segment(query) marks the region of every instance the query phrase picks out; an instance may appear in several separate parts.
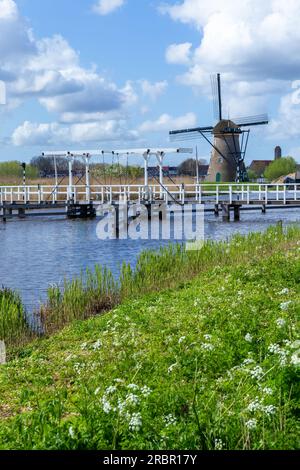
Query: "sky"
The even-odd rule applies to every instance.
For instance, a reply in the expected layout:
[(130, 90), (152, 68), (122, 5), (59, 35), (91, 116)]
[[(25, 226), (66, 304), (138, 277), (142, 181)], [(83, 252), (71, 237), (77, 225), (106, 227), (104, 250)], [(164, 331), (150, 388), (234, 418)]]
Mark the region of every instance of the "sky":
[[(281, 145), (284, 155), (293, 155), (300, 163), (300, 29), (298, 23), (300, 8), (300, 0), (226, 0), (75, 0), (0, 0), (0, 161), (15, 159), (27, 161), (44, 151), (131, 148), (151, 147), (198, 146), (199, 157), (209, 160), (211, 148), (204, 140), (170, 143), (169, 130), (215, 124), (210, 80), (211, 74), (221, 73), (223, 90), (223, 112), (226, 117), (244, 116), (269, 113), (270, 125), (251, 129), (247, 159), (273, 159), (275, 145)], [(170, 156), (166, 163), (177, 164), (183, 156)]]

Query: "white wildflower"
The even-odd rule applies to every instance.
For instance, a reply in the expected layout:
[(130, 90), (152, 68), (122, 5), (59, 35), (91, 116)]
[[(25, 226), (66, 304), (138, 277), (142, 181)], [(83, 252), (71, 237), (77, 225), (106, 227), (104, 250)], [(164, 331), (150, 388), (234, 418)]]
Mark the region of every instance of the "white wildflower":
[(286, 301), (288, 302), (284, 302), (280, 304), (280, 309), (283, 311), (289, 310), (288, 309), (292, 302), (290, 301)]
[(99, 350), (101, 348), (102, 344), (103, 343), (99, 340), (96, 340), (98, 341), (94, 343), (93, 348), (95, 350)]
[(224, 446), (224, 444), (222, 440), (220, 439), (215, 439), (215, 450), (222, 450)]
[(268, 415), (269, 416), (273, 415), (276, 411), (276, 407), (273, 405), (267, 405), (262, 408), (262, 411)]
[(186, 336), (182, 336), (179, 340), (178, 342), (179, 344), (183, 343), (186, 338)]
[(212, 344), (208, 343), (202, 343), (201, 345), (201, 349), (205, 351), (212, 351), (214, 350), (214, 346)]
[(69, 436), (73, 439), (75, 438), (75, 434), (74, 430), (72, 426), (70, 426), (69, 429)]
[(273, 392), (272, 388), (268, 387), (266, 387), (262, 389), (262, 393), (268, 396), (269, 396), (273, 395)]
[(245, 424), (247, 428), (247, 429), (251, 430), (256, 428), (257, 424), (257, 420), (255, 419), (252, 419), (248, 420)]
[(115, 393), (117, 390), (116, 386), (112, 386), (108, 387), (105, 391), (106, 396), (107, 395), (111, 395)]
[(129, 424), (129, 429), (134, 432), (138, 432), (141, 429), (142, 425), (142, 418), (140, 413), (134, 413), (131, 418)]
[(281, 328), (285, 326), (286, 324), (286, 320), (282, 318), (278, 318), (276, 321), (276, 323), (277, 327)]
[(249, 358), (248, 358), (244, 360), (242, 364), (242, 366), (245, 366), (250, 365), (255, 363), (255, 361), (253, 359)]
[(172, 414), (170, 414), (166, 416), (165, 415), (164, 420), (167, 428), (168, 427), (176, 424), (177, 420), (175, 416)]
[(113, 380), (117, 383), (121, 383), (119, 384), (124, 383), (124, 380), (118, 378)]
[(100, 386), (99, 388), (96, 389), (94, 393), (96, 395), (98, 395), (101, 390)]
[(207, 341), (211, 341), (212, 337), (211, 335), (207, 334), (205, 336), (204, 334), (204, 339)]
[(253, 339), (252, 335), (249, 333), (248, 332), (245, 336), (244, 340), (245, 338), (245, 342), (246, 341), (250, 343), (252, 343)]
[(255, 368), (249, 371), (250, 376), (254, 379), (260, 380), (263, 377), (264, 373), (263, 369), (259, 366), (256, 366)]
[(131, 393), (126, 397), (126, 402), (133, 405), (138, 405), (140, 401), (138, 396)]
[(152, 392), (152, 391), (149, 387), (145, 386), (141, 388), (141, 392), (144, 397), (148, 397)]
[(87, 349), (87, 343), (86, 342), (82, 344), (81, 345), (81, 349), (83, 350)]
[(288, 288), (284, 288), (280, 293), (279, 291), (279, 295), (285, 295), (289, 294), (289, 289)]
[(105, 396), (102, 398), (102, 402), (103, 408), (104, 413), (108, 414), (112, 411), (112, 407), (110, 403)]
[(254, 401), (249, 404), (247, 408), (247, 411), (254, 412), (259, 410), (262, 409), (262, 405), (259, 400), (257, 396)]
[(298, 352), (294, 353), (291, 357), (291, 364), (297, 366), (299, 366), (300, 364), (300, 353)]
[(120, 399), (118, 401), (118, 409), (121, 415), (123, 415), (125, 413), (126, 407), (126, 402), (125, 402)]
[(128, 389), (136, 391), (139, 390), (139, 386), (138, 386), (135, 384), (129, 384), (127, 387)]

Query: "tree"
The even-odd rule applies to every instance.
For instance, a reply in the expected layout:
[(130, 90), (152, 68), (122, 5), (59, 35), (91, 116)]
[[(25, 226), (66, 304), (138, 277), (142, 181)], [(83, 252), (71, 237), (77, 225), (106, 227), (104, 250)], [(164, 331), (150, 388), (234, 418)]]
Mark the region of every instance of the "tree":
[(248, 174), (248, 178), (250, 182), (255, 180), (259, 177), (258, 176), (255, 171), (254, 171), (250, 169), (248, 169), (247, 174)]
[(283, 157), (285, 158), (278, 159), (271, 163), (265, 171), (265, 176), (267, 180), (272, 181), (282, 176), (288, 175), (288, 174), (296, 172), (297, 164), (293, 157)]

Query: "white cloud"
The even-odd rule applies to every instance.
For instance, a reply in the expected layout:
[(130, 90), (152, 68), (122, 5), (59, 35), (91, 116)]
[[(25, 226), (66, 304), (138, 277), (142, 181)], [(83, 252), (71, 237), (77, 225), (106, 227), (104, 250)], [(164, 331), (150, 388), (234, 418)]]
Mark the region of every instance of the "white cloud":
[(165, 92), (168, 87), (168, 82), (166, 81), (162, 81), (154, 83), (152, 83), (146, 80), (143, 80), (140, 82), (143, 94), (148, 97), (152, 100), (154, 101)]
[(295, 81), (293, 86), (289, 93), (283, 96), (280, 101), (279, 112), (278, 117), (272, 120), (269, 127), (268, 131), (269, 137), (273, 139), (275, 137), (278, 139), (289, 139), (295, 137), (299, 137), (300, 133), (300, 81)]
[(101, 122), (78, 123), (67, 126), (62, 125), (56, 122), (43, 124), (26, 121), (13, 132), (12, 139), (13, 146), (45, 146), (79, 144), (90, 142), (94, 142), (100, 144), (101, 142), (118, 141), (128, 141), (137, 140), (139, 136), (137, 131), (127, 129), (127, 125), (125, 121), (110, 120), (106, 120)]
[(142, 133), (154, 132), (169, 131), (172, 129), (176, 129), (192, 127), (196, 126), (197, 118), (194, 113), (188, 113), (184, 115), (179, 117), (173, 117), (168, 114), (164, 114), (159, 117), (156, 121), (146, 121), (139, 126), (138, 130)]
[[(210, 73), (222, 72), (226, 107), (235, 114), (244, 114), (261, 112), (272, 94), (279, 96), (286, 92), (291, 81), (300, 78), (300, 30), (299, 26), (300, 8), (300, 0), (250, 0), (226, 0), (182, 0), (178, 3), (174, 3), (161, 7), (161, 11), (169, 15), (173, 20), (194, 26), (199, 32), (199, 44), (193, 49), (187, 49), (188, 55), (172, 46), (167, 49), (166, 58), (169, 63), (179, 63), (186, 60), (188, 68), (186, 73), (179, 77), (179, 81), (200, 91), (205, 94), (210, 93)], [(180, 61), (180, 52), (182, 52), (182, 61)], [(179, 61), (175, 58), (179, 53)]]
[(12, 0), (0, 0), (0, 80), (6, 80), (7, 104), (4, 110), (9, 111), (19, 106), (29, 98), (35, 98), (50, 113), (55, 113), (54, 123), (48, 124), (41, 124), (26, 122), (17, 128), (13, 134), (12, 139), (13, 144), (18, 145), (23, 141), (26, 146), (30, 141), (34, 146), (40, 142), (50, 142), (55, 139), (80, 143), (81, 138), (91, 139), (96, 137), (109, 139), (127, 135), (129, 140), (133, 138), (132, 131), (126, 129), (129, 109), (138, 102), (138, 97), (135, 91), (136, 84), (129, 81), (119, 87), (100, 73), (95, 66), (88, 69), (81, 66), (79, 52), (73, 49), (66, 39), (59, 35), (38, 39), (34, 35), (28, 24), (20, 14), (16, 2)]
[(113, 12), (122, 6), (125, 2), (125, 0), (98, 0), (98, 2), (94, 5), (93, 9), (95, 13), (99, 14), (104, 16)]
[(4, 19), (7, 20), (15, 20), (18, 16), (18, 10), (16, 5), (14, 1), (12, 0), (0, 0), (0, 21)]
[(172, 64), (187, 65), (190, 63), (191, 57), (191, 53), (192, 43), (187, 42), (185, 43), (177, 44), (173, 44), (168, 47), (166, 53), (166, 59), (168, 63)]

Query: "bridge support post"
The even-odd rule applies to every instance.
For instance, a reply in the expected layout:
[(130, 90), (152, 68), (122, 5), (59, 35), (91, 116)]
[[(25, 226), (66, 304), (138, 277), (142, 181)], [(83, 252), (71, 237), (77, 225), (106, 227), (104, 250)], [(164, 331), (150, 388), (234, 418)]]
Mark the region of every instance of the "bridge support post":
[(18, 208), (18, 217), (24, 219), (25, 217), (25, 210), (24, 208), (20, 208), (19, 210)]
[(240, 221), (240, 206), (238, 205), (234, 205), (234, 221)]
[(228, 222), (230, 221), (230, 206), (227, 204), (222, 204), (222, 217), (223, 221)]
[(266, 214), (266, 206), (264, 203), (262, 206), (262, 213), (265, 214)]
[(217, 203), (214, 208), (214, 213), (217, 218), (219, 215), (219, 206)]

